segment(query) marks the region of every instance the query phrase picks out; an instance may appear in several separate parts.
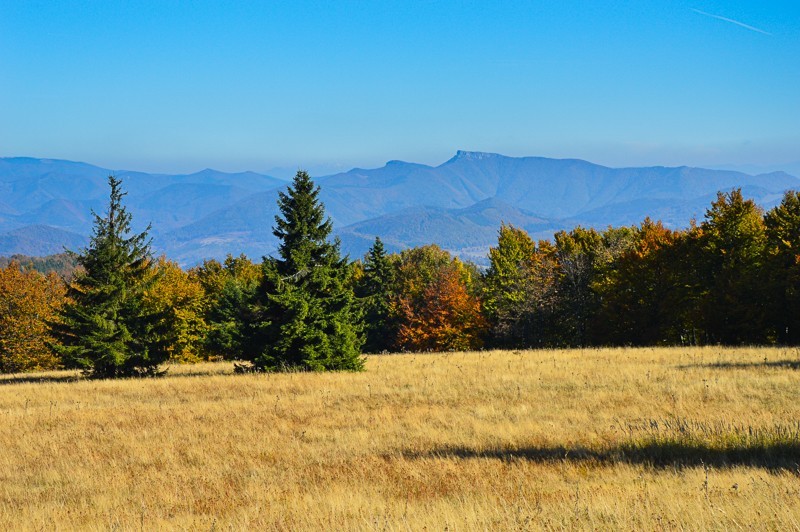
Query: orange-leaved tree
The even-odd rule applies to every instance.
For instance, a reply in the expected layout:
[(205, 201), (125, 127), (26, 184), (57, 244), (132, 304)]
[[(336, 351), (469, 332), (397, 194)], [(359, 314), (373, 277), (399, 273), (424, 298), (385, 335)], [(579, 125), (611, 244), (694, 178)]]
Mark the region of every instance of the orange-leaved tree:
[(54, 369), (60, 367), (60, 360), (51, 347), (54, 340), (50, 333), (50, 323), (57, 319), (58, 310), (64, 304), (66, 288), (62, 280), (56, 275), (52, 273), (46, 276), (32, 270), (23, 270), (18, 263), (12, 262), (5, 268), (0, 268), (0, 371), (5, 373)]
[(660, 222), (646, 218), (636, 230), (633, 246), (623, 251), (615, 260), (612, 268), (608, 268), (595, 281), (592, 287), (599, 296), (601, 301), (598, 313), (598, 328), (603, 333), (598, 343), (617, 345), (648, 345), (668, 343), (677, 343), (680, 339), (680, 328), (676, 326), (678, 305), (677, 299), (680, 295), (679, 271), (675, 257), (675, 249), (680, 233), (667, 228)]
[(399, 322), (397, 342), (399, 348), (416, 351), (431, 350), (443, 351), (476, 349), (482, 345), (482, 336), (486, 329), (486, 322), (481, 311), (481, 304), (473, 289), (473, 272), (457, 258), (451, 258), (449, 254), (436, 246), (427, 246), (402, 252), (398, 271), (398, 294), (394, 303), (394, 311)]

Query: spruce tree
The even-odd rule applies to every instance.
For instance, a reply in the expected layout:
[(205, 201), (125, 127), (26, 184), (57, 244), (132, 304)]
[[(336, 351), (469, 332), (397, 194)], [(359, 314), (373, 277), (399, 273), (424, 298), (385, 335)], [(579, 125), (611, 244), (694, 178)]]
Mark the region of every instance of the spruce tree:
[(333, 223), (325, 215), (324, 206), (318, 199), (319, 189), (305, 171), (298, 171), (287, 191), (279, 193), (278, 204), (280, 211), (272, 232), (280, 241), (277, 257), (263, 257), (263, 277), (255, 297), (253, 315), (245, 356), (252, 364), (252, 369), (259, 371), (292, 370), (361, 370), (364, 366), (360, 351), (362, 342), (353, 293), (349, 280), (351, 273), (347, 259), (340, 256), (339, 240), (329, 241)]
[(105, 378), (152, 375), (158, 374), (158, 366), (169, 357), (163, 330), (163, 316), (146, 308), (141, 298), (154, 279), (148, 229), (141, 233), (131, 235), (131, 217), (122, 203), (121, 181), (110, 175), (108, 182), (111, 190), (108, 211), (101, 217), (93, 211), (94, 225), (89, 245), (79, 253), (72, 253), (81, 267), (68, 288), (69, 302), (62, 309), (60, 322), (51, 325), (60, 344), (56, 346), (67, 366), (81, 369), (92, 377)]
[(393, 345), (393, 341), (396, 335), (396, 327), (391, 318), (391, 300), (395, 291), (395, 275), (394, 268), (379, 237), (376, 237), (375, 241), (365, 257), (364, 264), (364, 274), (358, 284), (358, 295), (362, 301), (364, 313), (364, 322), (366, 331), (365, 352), (377, 353), (390, 349)]

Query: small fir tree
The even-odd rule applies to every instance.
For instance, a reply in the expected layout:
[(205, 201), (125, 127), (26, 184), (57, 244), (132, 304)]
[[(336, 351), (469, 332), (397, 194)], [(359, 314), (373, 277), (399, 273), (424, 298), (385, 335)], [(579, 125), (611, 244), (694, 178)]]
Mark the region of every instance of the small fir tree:
[(105, 378), (152, 375), (157, 374), (159, 365), (169, 358), (166, 336), (163, 332), (164, 316), (146, 306), (142, 300), (147, 290), (157, 277), (151, 272), (152, 260), (147, 232), (149, 227), (142, 233), (130, 235), (131, 216), (122, 204), (121, 180), (111, 176), (107, 179), (111, 189), (108, 212), (102, 217), (93, 212), (94, 220), (93, 232), (88, 248), (73, 254), (81, 268), (67, 289), (69, 301), (62, 309), (59, 323), (51, 324), (60, 345), (56, 346), (67, 366), (81, 369), (93, 377)]
[(363, 268), (363, 275), (358, 284), (358, 295), (362, 300), (366, 333), (365, 352), (377, 353), (390, 349), (396, 334), (396, 327), (391, 319), (391, 300), (395, 292), (394, 287), (395, 278), (393, 266), (379, 237), (376, 237), (375, 241), (365, 257)]
[(246, 330), (250, 320), (250, 305), (260, 283), (261, 273), (261, 265), (255, 264), (244, 255), (235, 258), (229, 254), (223, 263), (213, 260), (208, 260), (201, 266), (192, 270), (191, 274), (203, 287), (205, 294), (205, 318), (208, 328), (204, 342), (205, 349), (214, 356), (229, 359), (241, 359), (246, 338)]
[(353, 292), (349, 279), (351, 272), (346, 257), (341, 259), (338, 240), (329, 242), (333, 223), (325, 216), (324, 205), (318, 200), (319, 190), (306, 172), (299, 170), (287, 192), (280, 192), (278, 204), (282, 215), (277, 216), (273, 233), (280, 241), (278, 257), (263, 257), (263, 277), (255, 298), (246, 356), (251, 361), (253, 370), (268, 371), (292, 369), (311, 370), (362, 370), (364, 365), (360, 350), (362, 342)]

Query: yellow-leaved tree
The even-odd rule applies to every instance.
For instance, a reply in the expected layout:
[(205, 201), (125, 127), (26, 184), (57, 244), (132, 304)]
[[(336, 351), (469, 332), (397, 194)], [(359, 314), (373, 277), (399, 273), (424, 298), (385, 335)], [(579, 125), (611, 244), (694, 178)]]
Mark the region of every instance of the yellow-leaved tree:
[(208, 358), (203, 342), (208, 328), (204, 316), (204, 301), (205, 293), (202, 285), (196, 277), (188, 274), (176, 263), (161, 256), (155, 264), (152, 273), (155, 277), (154, 283), (144, 294), (144, 304), (152, 311), (160, 315), (169, 338), (169, 346), (170, 360), (178, 362), (197, 362)]
[(62, 280), (54, 273), (44, 275), (32, 270), (23, 270), (17, 262), (12, 262), (5, 268), (0, 268), (0, 371), (6, 373), (56, 369), (60, 367), (60, 359), (51, 347), (54, 341), (50, 333), (49, 324), (57, 320), (58, 311), (66, 300), (66, 289)]

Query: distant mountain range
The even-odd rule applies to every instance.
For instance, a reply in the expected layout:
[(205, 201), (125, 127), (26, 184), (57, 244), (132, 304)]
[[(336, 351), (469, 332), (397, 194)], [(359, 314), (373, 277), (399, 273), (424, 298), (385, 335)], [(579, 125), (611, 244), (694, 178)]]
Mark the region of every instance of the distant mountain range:
[[(599, 227), (637, 224), (647, 215), (675, 228), (686, 227), (692, 218), (701, 219), (718, 191), (737, 187), (767, 209), (780, 202), (784, 190), (800, 188), (800, 180), (784, 172), (750, 175), (742, 172), (685, 167), (609, 168), (581, 160), (532, 157), (513, 158), (491, 153), (459, 151), (453, 158), (436, 167), (393, 160), (377, 169), (357, 169), (315, 178), (345, 252), (361, 257), (378, 235), (392, 251), (432, 242), (469, 259), (484, 262), (489, 246), (495, 243), (500, 222), (512, 223), (539, 238), (551, 236), (554, 231), (579, 225)], [(228, 253), (244, 253), (256, 260), (275, 251), (277, 242), (272, 234), (278, 190), (286, 188), (286, 180), (251, 172), (232, 174), (209, 169), (186, 175), (151, 174), (129, 171), (113, 171), (83, 163), (49, 159), (0, 158), (0, 254), (44, 255), (84, 246), (92, 229), (91, 209), (102, 213), (108, 199), (107, 176), (112, 173), (123, 179), (126, 201), (138, 231), (152, 223), (154, 251), (191, 266), (206, 258), (222, 258)]]

